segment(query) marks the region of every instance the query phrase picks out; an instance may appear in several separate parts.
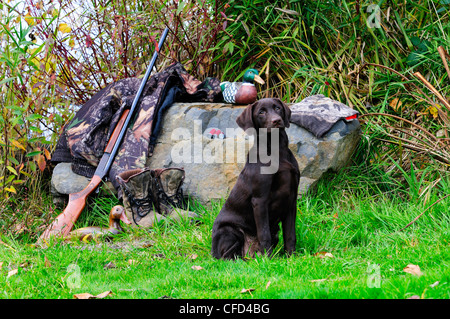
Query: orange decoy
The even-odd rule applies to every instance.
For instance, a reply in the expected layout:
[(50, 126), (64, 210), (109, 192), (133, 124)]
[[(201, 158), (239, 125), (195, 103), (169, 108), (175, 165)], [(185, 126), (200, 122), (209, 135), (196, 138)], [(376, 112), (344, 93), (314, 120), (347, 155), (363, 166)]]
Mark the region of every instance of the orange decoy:
[(109, 217), (109, 228), (104, 228), (96, 226), (92, 226), (81, 228), (71, 231), (67, 237), (66, 236), (66, 240), (78, 239), (86, 242), (92, 240), (92, 239), (96, 241), (100, 238), (103, 238), (107, 240), (110, 240), (112, 236), (123, 232), (123, 228), (121, 227), (120, 220), (127, 224), (131, 224), (131, 223), (126, 216), (124, 207), (120, 205), (116, 205), (111, 209)]

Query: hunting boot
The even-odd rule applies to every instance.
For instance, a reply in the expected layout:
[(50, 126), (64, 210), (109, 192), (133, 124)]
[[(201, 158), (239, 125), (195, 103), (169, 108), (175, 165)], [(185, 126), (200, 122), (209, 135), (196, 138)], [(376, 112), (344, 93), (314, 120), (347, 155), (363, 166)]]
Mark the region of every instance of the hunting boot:
[(185, 171), (181, 168), (165, 168), (163, 169), (158, 169), (152, 170), (153, 183), (152, 184), (152, 192), (155, 196), (159, 213), (166, 217), (178, 220), (184, 217), (194, 218), (199, 216), (193, 212), (186, 210), (186, 205), (183, 197), (182, 186), (185, 176)]
[(152, 172), (148, 167), (143, 169), (139, 169), (129, 170), (121, 173), (116, 177), (122, 191), (123, 203), (127, 217), (133, 224), (145, 227), (150, 227), (165, 218), (158, 213), (156, 203), (156, 199), (153, 195), (151, 188), (153, 179), (152, 176)]

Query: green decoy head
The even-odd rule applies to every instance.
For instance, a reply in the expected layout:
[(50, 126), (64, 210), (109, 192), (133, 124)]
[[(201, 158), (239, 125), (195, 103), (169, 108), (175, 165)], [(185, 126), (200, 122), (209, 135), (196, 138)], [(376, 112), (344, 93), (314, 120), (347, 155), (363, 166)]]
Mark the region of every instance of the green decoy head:
[(255, 81), (260, 84), (265, 84), (265, 82), (259, 75), (258, 71), (255, 69), (251, 69), (253, 68), (249, 69), (244, 73), (243, 80), (245, 82), (253, 83)]

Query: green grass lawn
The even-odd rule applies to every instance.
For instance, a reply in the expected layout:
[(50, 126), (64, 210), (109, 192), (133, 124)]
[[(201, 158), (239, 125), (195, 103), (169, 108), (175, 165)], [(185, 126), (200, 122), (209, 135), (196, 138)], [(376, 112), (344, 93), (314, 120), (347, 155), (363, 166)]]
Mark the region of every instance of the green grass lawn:
[[(297, 230), (297, 251), (294, 256), (288, 258), (280, 248), (273, 258), (262, 257), (233, 261), (214, 260), (210, 254), (212, 224), (221, 207), (220, 202), (208, 209), (196, 204), (195, 210), (201, 214), (200, 223), (195, 224), (187, 221), (165, 222), (150, 230), (126, 228), (126, 233), (117, 237), (111, 243), (65, 244), (55, 242), (45, 249), (34, 247), (32, 238), (13, 239), (5, 234), (1, 235), (0, 252), (0, 298), (73, 298), (74, 294), (85, 293), (96, 295), (105, 291), (113, 291), (107, 298), (272, 298), (387, 298), (404, 299), (414, 296), (445, 299), (450, 297), (449, 208), (450, 200), (444, 200), (435, 205), (407, 229), (399, 231), (441, 196), (447, 185), (442, 181), (429, 192), (427, 198), (413, 198), (396, 186), (359, 178), (356, 186), (348, 186), (355, 177), (344, 173), (318, 184), (317, 191), (298, 200)], [(95, 221), (106, 224), (107, 213), (115, 201), (104, 201), (91, 210), (100, 212), (103, 204), (103, 214), (98, 213)], [(409, 264), (420, 266), (421, 276), (403, 271)], [(93, 222), (85, 213), (79, 224)]]

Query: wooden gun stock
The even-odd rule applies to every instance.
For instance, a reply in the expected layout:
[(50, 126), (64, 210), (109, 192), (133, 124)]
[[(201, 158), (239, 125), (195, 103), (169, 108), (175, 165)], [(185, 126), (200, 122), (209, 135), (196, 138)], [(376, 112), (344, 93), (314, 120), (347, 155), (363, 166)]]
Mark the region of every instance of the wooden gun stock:
[(74, 224), (80, 215), (84, 208), (86, 204), (87, 197), (98, 187), (102, 180), (100, 177), (94, 175), (87, 187), (80, 192), (69, 195), (69, 203), (61, 214), (57, 216), (50, 226), (49, 225), (39, 239), (41, 240), (49, 238), (51, 236), (59, 236), (63, 237), (67, 236), (72, 229)]
[(74, 224), (81, 214), (86, 204), (87, 197), (93, 192), (95, 191), (102, 181), (107, 172), (106, 164), (111, 156), (111, 151), (118, 141), (119, 134), (122, 130), (126, 119), (130, 110), (126, 109), (123, 113), (109, 140), (99, 164), (90, 182), (84, 189), (77, 193), (69, 194), (69, 200), (68, 204), (62, 213), (56, 217), (56, 219), (47, 228), (38, 240), (46, 239), (54, 235), (63, 237), (67, 236), (72, 229)]

